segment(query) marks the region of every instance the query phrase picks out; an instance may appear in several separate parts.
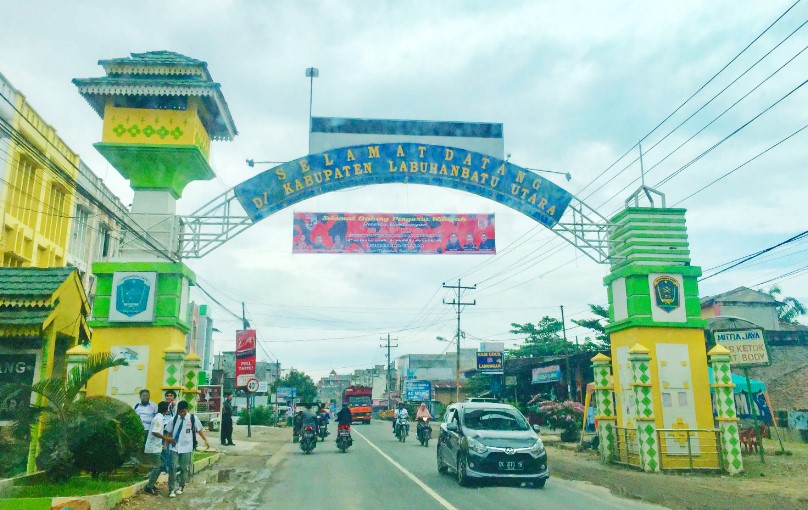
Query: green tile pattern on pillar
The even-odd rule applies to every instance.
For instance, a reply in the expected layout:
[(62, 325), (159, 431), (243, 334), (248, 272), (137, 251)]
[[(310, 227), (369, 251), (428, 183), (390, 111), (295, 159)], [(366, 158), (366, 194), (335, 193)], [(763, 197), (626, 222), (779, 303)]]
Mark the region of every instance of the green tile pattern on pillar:
[(593, 359), (593, 370), (595, 390), (595, 409), (596, 416), (599, 421), (598, 433), (599, 439), (599, 450), (602, 461), (611, 462), (615, 459), (616, 439), (616, 433), (615, 399), (613, 388), (611, 361), (607, 356), (599, 355)]
[(720, 351), (718, 347), (708, 353), (713, 373), (711, 385), (715, 393), (716, 413), (720, 437), (720, 446), (722, 450), (723, 469), (730, 474), (736, 474), (743, 471), (743, 462), (739, 437), (738, 419), (736, 413), (731, 368), (731, 357), (726, 350)]
[(629, 351), (629, 360), (631, 364), (632, 384), (635, 402), (635, 417), (637, 432), (637, 443), (640, 454), (640, 461), (642, 469), (646, 471), (658, 471), (660, 467), (660, 453), (657, 441), (654, 413), (653, 387), (654, 383), (650, 372), (650, 357), (644, 347), (637, 345)]

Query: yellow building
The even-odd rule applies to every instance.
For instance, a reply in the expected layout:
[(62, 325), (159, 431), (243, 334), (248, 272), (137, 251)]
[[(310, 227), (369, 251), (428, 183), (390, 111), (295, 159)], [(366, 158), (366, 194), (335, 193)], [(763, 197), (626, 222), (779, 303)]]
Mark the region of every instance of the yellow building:
[(0, 73), (0, 134), (0, 167), (0, 256), (0, 267), (65, 267), (69, 240), (70, 220), (76, 189), (79, 158), (31, 106), (23, 95), (18, 91)]

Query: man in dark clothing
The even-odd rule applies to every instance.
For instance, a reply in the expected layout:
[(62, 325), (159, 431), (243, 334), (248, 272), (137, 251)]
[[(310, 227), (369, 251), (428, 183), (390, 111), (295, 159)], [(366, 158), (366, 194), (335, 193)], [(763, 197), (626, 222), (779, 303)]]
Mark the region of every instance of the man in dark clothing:
[(350, 410), (347, 405), (343, 405), (343, 406), (336, 416), (336, 419), (338, 426), (346, 425), (351, 426), (352, 420)]
[(226, 399), (223, 405), (222, 413), (221, 434), (221, 445), (234, 445), (232, 440), (233, 424), (232, 416), (233, 414), (232, 404), (233, 394), (228, 392), (226, 394)]

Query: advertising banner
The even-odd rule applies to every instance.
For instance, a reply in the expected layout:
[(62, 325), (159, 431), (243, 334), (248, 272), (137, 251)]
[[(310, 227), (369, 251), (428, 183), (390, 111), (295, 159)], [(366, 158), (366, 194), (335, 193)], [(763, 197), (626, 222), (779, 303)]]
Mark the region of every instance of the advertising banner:
[(289, 401), (294, 400), (297, 396), (297, 388), (293, 387), (278, 387), (276, 391), (276, 397), (277, 401)]
[(572, 199), (572, 194), (532, 171), (488, 155), (451, 147), (418, 143), (382, 143), (336, 148), (323, 153), (307, 155), (271, 168), (234, 187), (234, 193), (252, 221), (256, 222), (276, 212), (309, 198), (326, 193), (365, 185), (392, 183), (404, 183), (440, 186), (468, 192), (493, 200), (521, 212), (548, 227), (552, 227), (560, 220)]
[(256, 368), (256, 330), (248, 329), (250, 330), (241, 330), (236, 332), (236, 365), (235, 369), (236, 377), (236, 387), (245, 387), (248, 380), (254, 376)]
[(196, 413), (222, 413), (222, 385), (201, 385), (198, 387), (199, 393)]
[(293, 253), (363, 253), (404, 254), (486, 254), (490, 255), (496, 253), (494, 214), (438, 214), (356, 213), (294, 213), (293, 242)]
[(503, 352), (477, 352), (477, 370), (486, 373), (503, 373)]
[[(9, 383), (19, 383), (29, 385), (33, 385), (36, 365), (36, 354), (0, 354), (0, 388)], [(15, 420), (18, 418), (18, 413), (17, 408), (28, 406), (31, 400), (31, 396), (30, 392), (23, 392), (14, 399), (10, 399), (4, 402), (0, 399), (0, 421)]]
[(431, 382), (423, 380), (407, 380), (405, 383), (404, 399), (408, 401), (431, 401)]
[(551, 365), (549, 366), (533, 368), (532, 373), (532, 384), (553, 382), (561, 380), (561, 370), (559, 365)]
[(765, 365), (769, 365), (770, 363), (762, 329), (748, 329), (750, 330), (726, 331), (715, 331), (714, 336), (716, 343), (722, 345), (730, 351), (732, 358), (732, 367), (749, 367)]

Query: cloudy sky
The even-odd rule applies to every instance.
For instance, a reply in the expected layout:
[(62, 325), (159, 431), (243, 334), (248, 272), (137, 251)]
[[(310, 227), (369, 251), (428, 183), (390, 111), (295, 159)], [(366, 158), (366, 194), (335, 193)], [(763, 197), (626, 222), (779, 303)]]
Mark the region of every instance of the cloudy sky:
[[(314, 83), (315, 116), (498, 122), (504, 123), (505, 149), (517, 165), (571, 172), (572, 181), (554, 180), (609, 217), (638, 185), (637, 141), (642, 140), (648, 183), (666, 193), (668, 204), (687, 208), (693, 263), (708, 269), (775, 244), (805, 230), (807, 128), (697, 194), (689, 196), (807, 125), (806, 63), (808, 3), (801, 1), (736, 59), (731, 61), (793, 4), (794, 0), (759, 2), (713, 1), (628, 2), (352, 1), (106, 2), (1, 1), (0, 70), (123, 201), (132, 202), (129, 186), (91, 146), (100, 139), (101, 121), (71, 85), (70, 78), (102, 76), (97, 60), (153, 50), (173, 50), (207, 62), (214, 79), (221, 83), (240, 134), (234, 142), (213, 144), (214, 181), (191, 183), (178, 207), (184, 214), (263, 169), (247, 167), (245, 159), (287, 161), (307, 154), (309, 83), (303, 71), (313, 65), (321, 71)], [(452, 337), (455, 319), (442, 282), (479, 286), (462, 297), (478, 303), (463, 312), (464, 347), (475, 347), (480, 339), (519, 342), (508, 330), (511, 322), (534, 322), (565, 307), (569, 318), (585, 318), (588, 303), (606, 303), (602, 279), (607, 271), (528, 218), (499, 204), (462, 192), (415, 185), (381, 185), (316, 197), (273, 215), (204, 259), (188, 261), (203, 286), (229, 309), (239, 313), (242, 300), (262, 342), (258, 358), (276, 359), (318, 377), (333, 369), (343, 372), (385, 361), (379, 338), (389, 333), (399, 341), (395, 354), (444, 351), (436, 336)], [(496, 213), (498, 255), (492, 256), (291, 255), (292, 212)], [(798, 241), (700, 284), (703, 296), (745, 285), (765, 289), (776, 282), (787, 294), (808, 302), (808, 271), (787, 275), (808, 265), (808, 245)], [(232, 349), (238, 320), (214, 305), (216, 350)], [(590, 333), (571, 326), (569, 335), (583, 337)]]

